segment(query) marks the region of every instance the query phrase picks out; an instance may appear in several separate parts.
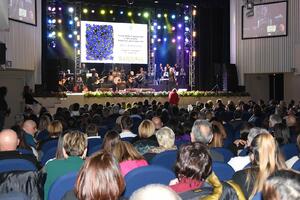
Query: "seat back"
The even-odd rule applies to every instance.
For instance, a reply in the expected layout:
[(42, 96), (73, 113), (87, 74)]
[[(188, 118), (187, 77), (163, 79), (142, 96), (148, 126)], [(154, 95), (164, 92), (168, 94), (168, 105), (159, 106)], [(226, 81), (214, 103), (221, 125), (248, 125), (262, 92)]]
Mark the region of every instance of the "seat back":
[(149, 165), (151, 166), (140, 167), (133, 170), (128, 173), (125, 177), (126, 186), (125, 191), (123, 195), (125, 198), (129, 198), (133, 192), (144, 186), (148, 185), (149, 184), (153, 184), (157, 183), (159, 184), (168, 185), (171, 180), (175, 178), (176, 178), (175, 173), (165, 168), (159, 166)]
[(253, 196), (252, 200), (262, 200), (262, 194), (263, 193), (259, 192), (257, 193)]
[(214, 151), (219, 153), (223, 155), (224, 159), (224, 163), (225, 162), (227, 163), (233, 156), (234, 158), (234, 154), (229, 150), (225, 148), (217, 147), (219, 148), (211, 148), (211, 151)]
[(155, 165), (163, 167), (173, 171), (174, 166), (177, 158), (177, 150), (172, 150), (168, 151), (165, 151), (154, 156), (152, 160), (150, 162), (151, 165)]
[(220, 162), (213, 162), (212, 165), (212, 169), (221, 181), (226, 181), (231, 179), (235, 172), (231, 166), (226, 163)]
[(284, 145), (280, 148), (283, 155), (284, 155), (285, 159), (286, 160), (287, 160), (293, 157), (294, 156), (299, 154), (299, 150), (296, 144), (294, 143), (289, 143), (291, 144), (286, 144)]
[(88, 155), (90, 155), (94, 152), (91, 152), (92, 150), (95, 146), (100, 147), (102, 143), (102, 139), (100, 138), (89, 138), (88, 141)]
[(42, 143), (41, 150), (41, 151), (45, 153), (47, 151), (51, 148), (56, 147), (57, 147), (58, 141), (58, 139), (54, 139), (52, 140), (46, 141), (43, 145)]
[(249, 152), (249, 149), (248, 148), (244, 148), (239, 154), (239, 156), (247, 156)]
[(21, 154), (26, 154), (33, 155), (33, 151), (30, 149), (31, 150), (25, 149), (17, 149), (17, 151)]
[(49, 193), (44, 195), (48, 195), (48, 200), (60, 200), (66, 193), (74, 188), (78, 173), (79, 172), (71, 172), (67, 174), (63, 176), (62, 176), (55, 180), (55, 181), (51, 186), (49, 190)]
[(36, 171), (37, 169), (35, 165), (31, 162), (27, 160), (23, 159), (2, 159), (4, 160), (0, 160), (0, 173), (6, 172), (17, 171)]
[(43, 167), (47, 162), (47, 161), (56, 157), (56, 155), (57, 147), (53, 147), (51, 148), (45, 152), (44, 153), (41, 159), (41, 163)]
[(299, 161), (296, 161), (292, 167), (292, 169), (293, 169), (300, 172), (300, 159), (297, 160)]
[(101, 145), (94, 145), (93, 147), (89, 148), (87, 155), (90, 156), (101, 149)]

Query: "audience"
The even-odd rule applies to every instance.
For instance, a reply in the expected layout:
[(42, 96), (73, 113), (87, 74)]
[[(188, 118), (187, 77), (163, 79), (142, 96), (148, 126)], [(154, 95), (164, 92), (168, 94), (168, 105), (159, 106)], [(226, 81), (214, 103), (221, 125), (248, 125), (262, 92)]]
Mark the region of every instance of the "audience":
[(133, 193), (129, 200), (154, 200), (152, 199), (159, 200), (181, 200), (181, 198), (173, 191), (168, 187), (163, 185), (157, 184), (150, 184), (139, 189)]
[(155, 134), (155, 126), (153, 122), (149, 120), (146, 120), (142, 121), (138, 129), (139, 135), (139, 140), (134, 143), (134, 147), (138, 150), (138, 152), (142, 154), (142, 155), (148, 152), (149, 152), (150, 149), (158, 146), (158, 143)]
[(262, 194), (263, 192), (263, 199), (266, 200), (293, 200), (300, 199), (300, 174), (297, 172), (286, 170), (279, 170), (269, 177), (266, 181), (263, 187)]
[(64, 159), (56, 159), (49, 162), (45, 165), (45, 170), (47, 174), (45, 185), (44, 184), (45, 199), (47, 199), (47, 195), (51, 186), (57, 178), (69, 172), (75, 171), (79, 171), (80, 168), (84, 162), (83, 158), (84, 159), (86, 155), (87, 151), (87, 136), (84, 134), (78, 131), (70, 131), (64, 135), (63, 140), (63, 153)]
[(120, 137), (123, 138), (133, 138), (137, 136), (137, 135), (131, 132), (131, 127), (132, 129), (133, 123), (131, 117), (124, 115), (121, 119), (121, 126), (122, 132), (121, 130)]
[(173, 185), (170, 186), (175, 192), (180, 193), (200, 188), (204, 183), (206, 178), (212, 173), (212, 160), (209, 154), (208, 149), (206, 145), (199, 142), (195, 142), (190, 144), (183, 144), (180, 148), (178, 152), (177, 159), (175, 166), (175, 172), (178, 180), (172, 181)]
[(101, 148), (106, 151), (112, 153), (113, 150), (118, 143), (122, 141), (121, 140), (119, 133), (115, 131), (108, 131), (105, 135), (102, 145), (102, 147)]
[(136, 168), (149, 165), (148, 164), (147, 162), (144, 158), (134, 147), (133, 145), (125, 141), (118, 142), (112, 150), (112, 152), (114, 156), (118, 161), (120, 166), (120, 170), (123, 176), (124, 176), (131, 171)]
[(26, 120), (23, 124), (23, 128), (22, 126), (24, 133), (25, 131), (25, 139), (27, 144), (32, 147), (36, 148), (36, 144), (35, 137), (34, 139), (36, 132), (37, 134), (37, 126), (35, 121), (31, 120)]
[[(300, 159), (300, 152), (299, 154), (294, 156), (288, 160), (287, 159), (286, 164), (288, 168), (292, 168), (295, 163)], [(297, 145), (300, 151), (300, 133), (297, 138)]]
[[(212, 126), (207, 120), (196, 120), (192, 128), (191, 135), (191, 142), (201, 142), (204, 144), (209, 145), (209, 143), (211, 143), (213, 139)], [(219, 153), (214, 151), (210, 151), (211, 157), (213, 161), (219, 161), (224, 162), (224, 156)]]
[(67, 194), (63, 199), (93, 200), (118, 200), (125, 188), (125, 182), (123, 177), (119, 170), (118, 163), (113, 156), (105, 151), (101, 151), (96, 153), (87, 159), (84, 164), (81, 168), (75, 184), (75, 191)]
[(239, 185), (247, 199), (251, 199), (256, 193), (262, 191), (263, 185), (269, 176), (278, 170), (285, 169), (286, 166), (282, 157), (279, 152), (278, 147), (275, 140), (271, 134), (267, 133), (263, 133), (256, 136), (253, 140), (251, 144), (250, 151), (250, 157), (252, 166), (243, 170), (236, 172), (233, 177), (233, 181)]

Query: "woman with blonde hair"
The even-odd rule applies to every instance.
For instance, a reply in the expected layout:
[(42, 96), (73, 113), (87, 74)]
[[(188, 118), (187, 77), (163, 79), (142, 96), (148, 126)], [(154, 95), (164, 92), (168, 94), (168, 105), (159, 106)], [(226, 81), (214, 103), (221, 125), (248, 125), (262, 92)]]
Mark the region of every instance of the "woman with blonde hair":
[(224, 127), (220, 122), (216, 121), (212, 121), (213, 138), (213, 139), (209, 145), (209, 147), (223, 147), (224, 140), (227, 138), (227, 135)]
[(134, 169), (139, 167), (146, 166), (148, 165), (147, 161), (144, 158), (134, 147), (133, 145), (128, 142), (124, 141), (120, 141), (122, 142), (118, 142), (112, 150), (112, 153), (119, 163), (121, 172), (124, 177), (128, 172), (129, 172)]
[(150, 148), (157, 147), (158, 145), (157, 140), (154, 133), (155, 133), (155, 127), (154, 123), (150, 120), (146, 120), (142, 121), (138, 128), (139, 138), (140, 139), (133, 144), (134, 146), (138, 151), (138, 152), (142, 154), (142, 155), (148, 152)]
[(278, 170), (285, 169), (286, 167), (284, 160), (281, 154), (277, 144), (275, 140), (271, 134), (267, 133), (262, 133), (254, 138), (251, 144), (250, 151), (250, 155), (252, 166), (243, 170), (236, 172), (233, 177), (233, 181), (237, 183), (240, 187), (245, 195), (246, 199), (252, 199), (254, 195), (258, 192), (262, 191), (264, 184), (268, 177)]
[(49, 138), (58, 138), (61, 133), (63, 132), (63, 128), (62, 124), (59, 120), (55, 120), (53, 121), (49, 124), (47, 128), (49, 136)]

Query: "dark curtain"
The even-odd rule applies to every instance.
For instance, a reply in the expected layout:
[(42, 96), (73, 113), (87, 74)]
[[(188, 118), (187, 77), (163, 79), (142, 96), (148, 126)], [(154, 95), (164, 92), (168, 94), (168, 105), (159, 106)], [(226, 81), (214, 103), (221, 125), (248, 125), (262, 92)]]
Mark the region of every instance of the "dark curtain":
[(196, 23), (197, 31), (198, 34), (196, 39), (197, 43), (196, 49), (197, 48), (198, 55), (196, 66), (196, 88), (200, 90), (211, 90), (217, 82), (216, 74), (222, 75), (220, 70), (224, 64), (229, 64), (230, 60), (230, 13), (230, 0), (225, 0), (219, 1), (215, 0), (210, 2), (208, 1), (203, 5), (200, 4), (198, 8)]

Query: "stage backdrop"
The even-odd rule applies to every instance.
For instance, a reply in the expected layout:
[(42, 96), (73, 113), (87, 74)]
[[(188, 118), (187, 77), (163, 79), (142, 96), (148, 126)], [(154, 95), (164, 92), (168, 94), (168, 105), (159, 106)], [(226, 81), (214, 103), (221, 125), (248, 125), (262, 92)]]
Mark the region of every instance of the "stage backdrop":
[(148, 29), (147, 24), (118, 23), (106, 22), (83, 21), (81, 23), (81, 62), (86, 63), (107, 63), (140, 64), (147, 64), (148, 60), (148, 47)]

